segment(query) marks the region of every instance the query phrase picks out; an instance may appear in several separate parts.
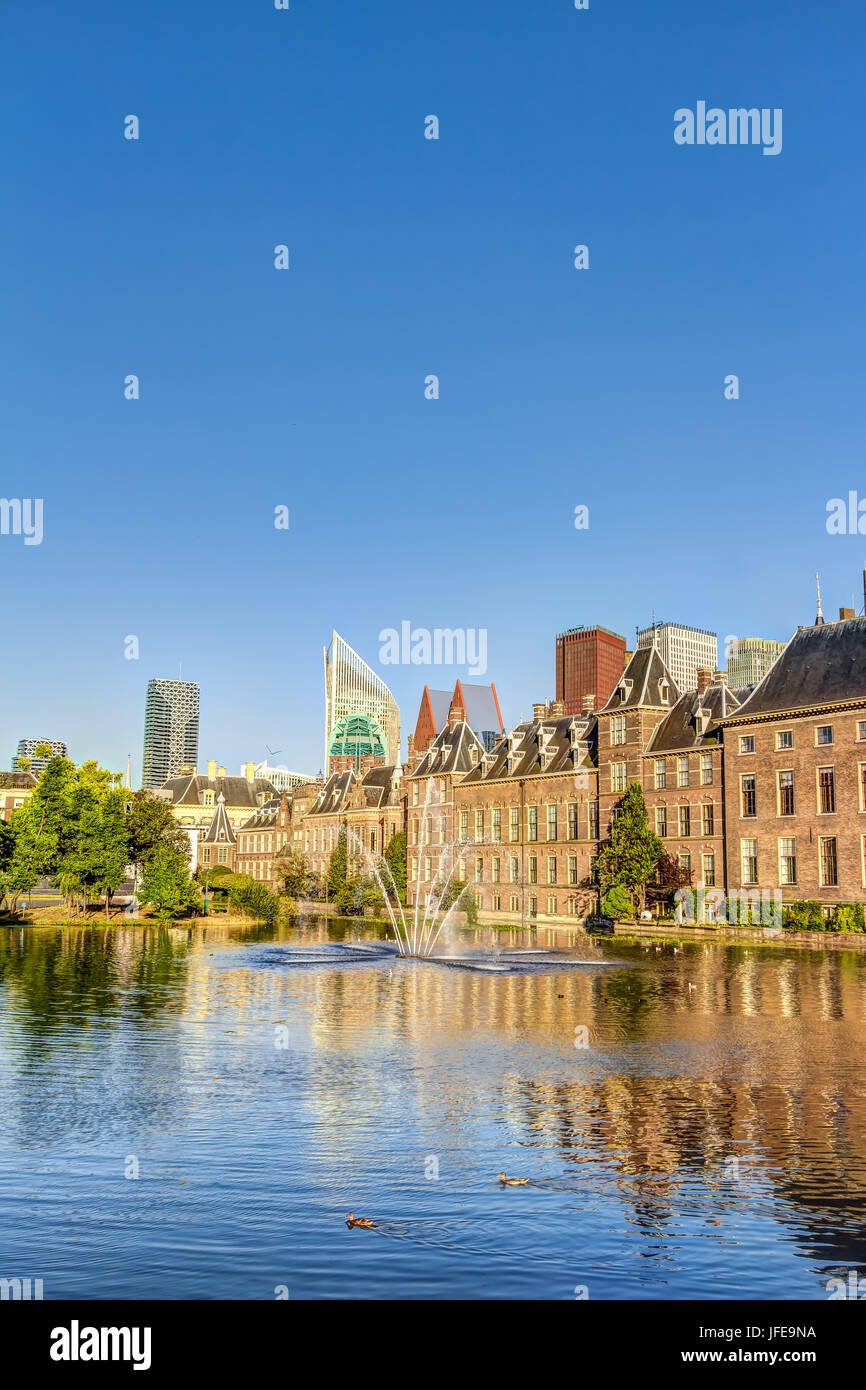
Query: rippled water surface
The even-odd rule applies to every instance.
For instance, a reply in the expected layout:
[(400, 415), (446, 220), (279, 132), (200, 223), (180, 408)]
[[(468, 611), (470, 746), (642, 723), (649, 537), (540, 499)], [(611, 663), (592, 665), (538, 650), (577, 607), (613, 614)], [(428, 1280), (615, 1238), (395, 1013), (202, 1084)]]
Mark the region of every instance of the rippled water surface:
[[(632, 943), (485, 931), (463, 935), (463, 947), (570, 945), (577, 957), (624, 964), (487, 973), (390, 958), (293, 963), (287, 947), (383, 935), (375, 926), (317, 922), (305, 929), (96, 927), (0, 930), (0, 1276), (43, 1278), (45, 1297), (273, 1298), (280, 1285), (294, 1298), (572, 1298), (581, 1286), (594, 1298), (826, 1298), (826, 1280), (841, 1271), (866, 1272), (866, 1082), (866, 955), (773, 947)], [(346, 1228), (348, 1210), (379, 1222), (376, 1231)], [(503, 1188), (495, 1179), (499, 1171), (530, 1179), (528, 1187)]]

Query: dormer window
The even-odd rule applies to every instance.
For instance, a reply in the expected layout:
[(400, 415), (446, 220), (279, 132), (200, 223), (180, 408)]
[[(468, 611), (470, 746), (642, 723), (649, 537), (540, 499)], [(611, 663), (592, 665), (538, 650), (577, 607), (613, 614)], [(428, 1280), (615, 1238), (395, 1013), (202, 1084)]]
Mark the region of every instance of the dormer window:
[(214, 803), (214, 792), (209, 790), (204, 792), (204, 806), (211, 807)]
[(619, 697), (622, 703), (626, 701), (631, 693), (633, 685), (633, 682), (631, 678), (625, 678), (620, 682), (619, 689)]
[(661, 703), (666, 705), (669, 701), (669, 696), (670, 690), (669, 683), (665, 680), (659, 680), (659, 686)]

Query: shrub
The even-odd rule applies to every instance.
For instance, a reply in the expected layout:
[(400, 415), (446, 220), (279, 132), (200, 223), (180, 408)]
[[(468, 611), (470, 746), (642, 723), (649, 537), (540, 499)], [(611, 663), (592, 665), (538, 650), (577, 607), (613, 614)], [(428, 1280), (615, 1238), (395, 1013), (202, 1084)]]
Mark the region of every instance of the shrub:
[(785, 910), (784, 919), (784, 925), (786, 929), (792, 931), (825, 930), (826, 926), (820, 903), (814, 900), (799, 900), (789, 904)]
[(627, 888), (620, 884), (614, 884), (605, 894), (602, 901), (602, 910), (605, 915), (612, 918), (625, 917), (631, 918), (634, 914), (631, 896)]
[(261, 922), (274, 923), (279, 916), (279, 898), (265, 884), (246, 875), (235, 875), (229, 893), (229, 903), (230, 907)]
[(831, 930), (847, 934), (864, 932), (864, 914), (863, 903), (841, 904), (837, 907), (829, 926)]

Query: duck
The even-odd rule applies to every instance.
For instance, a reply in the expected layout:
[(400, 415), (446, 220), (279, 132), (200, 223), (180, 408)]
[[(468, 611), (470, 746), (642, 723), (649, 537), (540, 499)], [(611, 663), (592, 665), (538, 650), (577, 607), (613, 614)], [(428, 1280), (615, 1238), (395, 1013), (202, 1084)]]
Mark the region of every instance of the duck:
[(498, 1179), (502, 1185), (513, 1186), (520, 1186), (529, 1185), (529, 1179), (523, 1178), (507, 1177), (504, 1171), (498, 1175)]
[(371, 1220), (367, 1218), (356, 1218), (352, 1212), (348, 1212), (346, 1219), (346, 1223), (348, 1228), (358, 1227), (366, 1229), (375, 1229), (375, 1223)]

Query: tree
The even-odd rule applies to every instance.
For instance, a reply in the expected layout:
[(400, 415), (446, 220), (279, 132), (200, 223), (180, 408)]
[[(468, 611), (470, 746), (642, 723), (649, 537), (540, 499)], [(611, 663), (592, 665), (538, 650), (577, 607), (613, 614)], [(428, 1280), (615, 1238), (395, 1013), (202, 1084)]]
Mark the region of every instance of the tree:
[(341, 824), (339, 830), (337, 844), (330, 856), (328, 865), (327, 878), (327, 888), (332, 895), (337, 896), (346, 882), (347, 874), (347, 833), (345, 824)]
[(56, 871), (62, 852), (62, 846), (70, 831), (68, 809), (70, 790), (74, 784), (75, 768), (70, 760), (63, 758), (53, 758), (46, 766), (34, 792), (25, 805), (14, 813), (12, 819), (12, 852), (3, 880), (3, 894), (9, 901), (9, 910), (14, 912), (21, 893), (31, 890), (41, 879)]
[(631, 895), (623, 885), (617, 884), (609, 888), (602, 899), (602, 910), (605, 915), (612, 918), (629, 917), (633, 910)]
[(639, 912), (644, 908), (647, 883), (653, 876), (664, 853), (663, 841), (648, 827), (646, 805), (641, 785), (636, 782), (630, 785), (620, 801), (609, 838), (600, 850), (597, 860), (602, 891), (606, 891), (615, 886), (622, 886), (628, 893), (634, 911)]
[(273, 862), (273, 873), (278, 885), (279, 894), (295, 899), (306, 897), (310, 886), (310, 871), (304, 853), (293, 848), (284, 853), (277, 854)]
[[(407, 834), (405, 830), (395, 833), (391, 838), (384, 852), (384, 859), (392, 875), (397, 895), (401, 902), (405, 902), (407, 882)], [(386, 876), (386, 886), (390, 886)]]
[(235, 875), (229, 891), (229, 906), (262, 922), (272, 923), (277, 920), (279, 913), (279, 898), (262, 882), (247, 875)]
[(94, 801), (80, 821), (78, 851), (82, 868), (81, 879), (84, 888), (91, 887), (105, 895), (105, 915), (109, 918), (111, 896), (124, 880), (129, 859), (129, 845), (125, 811), (125, 793), (115, 788), (100, 802)]
[(181, 854), (189, 856), (189, 837), (175, 819), (168, 804), (146, 793), (127, 793), (127, 809), (126, 816), (129, 841), (129, 861), (135, 868), (139, 879), (159, 846), (166, 845)]
[(145, 869), (140, 890), (141, 902), (154, 906), (156, 917), (166, 919), (178, 918), (198, 908), (199, 902), (198, 893), (189, 875), (187, 857), (165, 843), (157, 846)]

